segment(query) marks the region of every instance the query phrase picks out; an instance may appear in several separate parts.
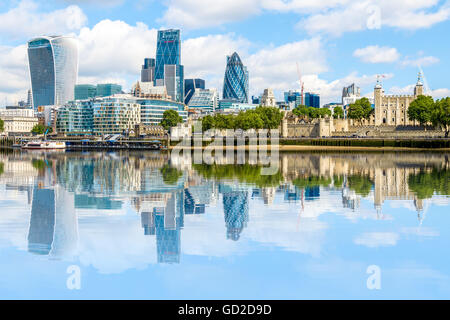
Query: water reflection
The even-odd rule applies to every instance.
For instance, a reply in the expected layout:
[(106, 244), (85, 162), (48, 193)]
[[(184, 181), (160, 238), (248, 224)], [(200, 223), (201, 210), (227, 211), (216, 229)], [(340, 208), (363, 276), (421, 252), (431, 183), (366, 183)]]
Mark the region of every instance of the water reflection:
[[(348, 215), (352, 220), (359, 215), (368, 214), (377, 219), (384, 219), (383, 205), (386, 201), (397, 200), (407, 201), (413, 208), (420, 224), (424, 218), (425, 202), (429, 199), (436, 199), (447, 206), (450, 193), (449, 153), (370, 153), (366, 154), (350, 153), (288, 153), (280, 155), (280, 169), (277, 174), (270, 176), (261, 175), (261, 165), (255, 164), (236, 165), (228, 163), (196, 165), (182, 158), (171, 158), (166, 153), (38, 153), (17, 151), (0, 155), (0, 184), (8, 191), (14, 190), (26, 195), (27, 203), (22, 204), (29, 209), (27, 240), (28, 253), (64, 260), (83, 255), (86, 245), (80, 247), (80, 221), (102, 234), (102, 223), (98, 219), (111, 213), (124, 212), (138, 215), (141, 235), (155, 243), (156, 263), (182, 263), (182, 237), (186, 218), (195, 224), (196, 218), (218, 213), (222, 209), (224, 230), (221, 236), (228, 241), (239, 242), (246, 229), (253, 223), (250, 207), (262, 205), (265, 213), (276, 215), (281, 212), (293, 216), (297, 231), (304, 222), (309, 230), (302, 229), (305, 234), (314, 233), (318, 225), (311, 227), (302, 219), (316, 217), (324, 212)], [(368, 212), (360, 208), (362, 200), (372, 203), (373, 210)], [(208, 234), (220, 229), (206, 227), (196, 231)], [(7, 228), (8, 222), (0, 214), (0, 229)], [(274, 223), (271, 228), (277, 228), (280, 224)], [(259, 222), (262, 229), (266, 226)]]

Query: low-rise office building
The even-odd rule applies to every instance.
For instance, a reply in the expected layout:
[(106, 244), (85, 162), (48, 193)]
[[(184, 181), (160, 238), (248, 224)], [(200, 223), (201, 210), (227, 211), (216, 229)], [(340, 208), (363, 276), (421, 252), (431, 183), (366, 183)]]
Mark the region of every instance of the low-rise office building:
[(9, 116), (2, 116), (1, 118), (4, 122), (4, 133), (8, 135), (25, 135), (30, 134), (34, 126), (38, 124), (38, 117), (31, 117)]
[(57, 123), (57, 132), (67, 135), (85, 135), (92, 134), (96, 135), (124, 133), (134, 130), (135, 126), (139, 124), (146, 126), (152, 126), (159, 125), (166, 110), (176, 110), (185, 122), (188, 116), (186, 108), (184, 104), (169, 100), (136, 97), (128, 94), (119, 94), (114, 96), (84, 100), (80, 100), (69, 102), (58, 110)]
[(196, 89), (192, 97), (189, 102), (188, 107), (190, 109), (197, 109), (204, 112), (214, 112), (218, 107), (218, 95), (217, 90), (213, 89)]
[(119, 134), (127, 132), (134, 129), (135, 125), (141, 123), (140, 110), (140, 106), (132, 96), (126, 95), (117, 95), (94, 100), (92, 105), (93, 111), (93, 133), (97, 135), (114, 134)]

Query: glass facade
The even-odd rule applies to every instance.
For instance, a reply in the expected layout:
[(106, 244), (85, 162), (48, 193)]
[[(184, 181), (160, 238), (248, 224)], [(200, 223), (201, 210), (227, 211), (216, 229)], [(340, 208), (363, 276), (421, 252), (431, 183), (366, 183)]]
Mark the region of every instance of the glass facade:
[(109, 97), (107, 98), (94, 100), (93, 105), (93, 133), (98, 135), (109, 134), (121, 134), (128, 130), (134, 129), (135, 125), (140, 123), (140, 106), (134, 99)]
[(231, 110), (239, 111), (243, 111), (256, 108), (259, 105), (255, 104), (242, 103), (232, 99), (222, 99), (224, 100), (219, 100), (219, 109), (222, 110), (226, 110), (233, 111)]
[(77, 100), (83, 100), (95, 97), (97, 94), (97, 88), (95, 85), (85, 84), (77, 84), (79, 85), (75, 85), (75, 95), (74, 99)]
[(217, 99), (218, 101), (217, 93), (215, 90), (207, 89), (197, 89), (194, 94), (190, 100), (189, 105), (189, 109), (201, 109), (202, 111), (213, 112), (214, 112), (217, 107)]
[(304, 93), (304, 105), (308, 106), (309, 107), (320, 108), (320, 96), (317, 94), (306, 92), (308, 93)]
[(67, 135), (88, 135), (92, 134), (93, 130), (93, 100), (80, 100), (76, 101), (72, 101), (63, 106), (58, 109), (58, 113), (56, 121), (56, 128), (58, 133), (63, 133)]
[(167, 110), (176, 110), (183, 119), (183, 121), (187, 121), (188, 114), (183, 103), (178, 103), (173, 101), (156, 99), (139, 99), (138, 97), (137, 101), (141, 106), (141, 122), (145, 125), (159, 125), (163, 117), (163, 113)]
[(122, 86), (117, 84), (98, 84), (97, 87), (97, 96), (100, 97), (105, 97), (113, 95), (122, 93)]
[(166, 87), (167, 93), (171, 98), (173, 100), (179, 102), (184, 102), (184, 67), (181, 65), (165, 65), (164, 67), (165, 71), (164, 76), (164, 83)]
[(249, 76), (247, 68), (243, 64), (238, 54), (234, 52), (231, 57), (227, 55), (227, 62), (224, 79), (223, 92), (223, 99), (233, 99), (238, 101), (242, 103), (248, 103), (249, 89)]
[(151, 58), (145, 58), (144, 61), (144, 65), (142, 65), (141, 74), (141, 82), (153, 82), (155, 78), (154, 79), (155, 71), (155, 67), (156, 63), (155, 59)]
[(170, 29), (168, 30), (162, 30), (158, 31), (157, 42), (156, 58), (155, 75), (155, 79), (164, 79), (164, 65), (181, 65), (181, 51), (180, 34), (180, 30)]
[(78, 70), (78, 49), (76, 40), (74, 38), (62, 36), (54, 36), (50, 37), (42, 37), (33, 39), (28, 42), (28, 56), (33, 98), (33, 106), (36, 110), (38, 106), (53, 105), (62, 105), (69, 101), (74, 99), (74, 88), (77, 80)]
[(190, 100), (192, 97), (196, 89), (205, 89), (205, 80), (201, 79), (185, 79), (185, 99), (184, 104), (188, 105)]

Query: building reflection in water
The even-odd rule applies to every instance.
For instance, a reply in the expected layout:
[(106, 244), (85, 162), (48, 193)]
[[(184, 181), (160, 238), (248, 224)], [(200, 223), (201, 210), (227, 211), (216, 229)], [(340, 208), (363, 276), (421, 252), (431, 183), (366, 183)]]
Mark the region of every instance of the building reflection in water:
[(246, 227), (249, 220), (249, 200), (248, 191), (240, 190), (236, 190), (231, 186), (220, 184), (219, 187), (219, 191), (222, 195), (223, 201), (224, 216), (227, 232), (226, 231), (227, 238), (235, 241), (239, 240), (241, 234), (244, 228)]
[[(415, 206), (420, 222), (423, 218), (424, 200), (436, 193), (449, 195), (448, 184), (449, 170), (448, 154), (395, 154), (336, 154), (298, 153), (280, 154), (281, 166), (279, 176), (269, 182), (258, 174), (258, 167), (247, 165), (239, 167), (224, 163), (214, 166), (196, 167), (180, 158), (169, 166), (169, 156), (163, 153), (130, 153), (109, 154), (95, 153), (76, 153), (50, 154), (15, 153), (11, 155), (0, 155), (4, 170), (0, 177), (0, 183), (5, 185), (7, 189), (27, 192), (31, 209), (28, 237), (28, 249), (30, 253), (60, 258), (70, 257), (76, 255), (79, 234), (77, 210), (123, 210), (124, 203), (130, 203), (139, 215), (143, 234), (155, 238), (157, 263), (179, 263), (181, 255), (181, 234), (184, 227), (184, 220), (194, 216), (208, 214), (210, 207), (215, 207), (221, 197), (226, 232), (224, 238), (236, 241), (240, 239), (250, 221), (250, 201), (260, 201), (269, 208), (276, 203), (297, 203), (302, 212), (314, 207), (315, 201), (328, 197), (340, 197), (343, 209), (358, 212), (362, 198), (372, 201), (375, 215), (382, 216), (383, 203), (387, 200), (400, 200), (409, 201)], [(432, 170), (436, 171), (432, 179), (442, 179), (436, 183), (421, 183)], [(421, 190), (427, 186), (431, 190)], [(418, 179), (413, 178), (422, 173)], [(311, 206), (304, 207), (309, 202)]]

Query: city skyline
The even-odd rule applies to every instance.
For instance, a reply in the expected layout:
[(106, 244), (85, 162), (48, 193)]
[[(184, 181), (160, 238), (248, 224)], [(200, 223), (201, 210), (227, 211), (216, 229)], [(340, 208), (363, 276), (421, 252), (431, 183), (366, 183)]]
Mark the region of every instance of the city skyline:
[[(411, 81), (421, 66), (435, 98), (449, 95), (448, 85), (441, 72), (449, 63), (446, 54), (449, 46), (438, 37), (449, 27), (448, 2), (436, 2), (412, 6), (402, 5), (397, 1), (391, 2), (400, 17), (409, 16), (417, 19), (396, 19), (385, 3), (371, 9), (380, 11), (381, 17), (380, 26), (370, 24), (370, 10), (362, 5), (356, 8), (344, 5), (342, 9), (332, 4), (323, 4), (330, 11), (320, 15), (322, 3), (313, 9), (291, 2), (271, 7), (250, 6), (246, 0), (239, 4), (218, 2), (215, 6), (222, 9), (222, 19), (191, 19), (206, 14), (195, 6), (186, 9), (174, 20), (174, 4), (165, 5), (158, 3), (145, 4), (139, 9), (125, 1), (118, 1), (105, 7), (100, 3), (91, 4), (79, 3), (75, 5), (62, 2), (21, 1), (0, 6), (0, 15), (4, 21), (21, 21), (17, 15), (30, 17), (29, 21), (35, 21), (33, 31), (25, 23), (17, 30), (12, 31), (4, 37), (0, 54), (5, 62), (0, 67), (6, 76), (0, 85), (0, 104), (13, 103), (26, 98), (26, 92), (30, 87), (27, 75), (26, 54), (24, 43), (35, 36), (43, 34), (71, 34), (77, 37), (80, 43), (80, 83), (118, 82), (127, 92), (139, 77), (140, 69), (144, 58), (153, 56), (156, 51), (156, 37), (158, 29), (181, 28), (183, 60), (186, 78), (204, 78), (210, 87), (221, 91), (225, 65), (222, 59), (236, 50), (250, 70), (250, 96), (261, 94), (264, 88), (273, 87), (277, 100), (282, 100), (283, 91), (299, 89), (295, 63), (299, 62), (306, 91), (320, 93), (322, 104), (339, 101), (342, 88), (354, 82), (361, 88), (361, 96), (372, 95), (377, 74), (385, 74), (384, 87), (391, 93), (410, 92), (415, 83)], [(276, 25), (280, 18), (287, 21), (276, 30), (271, 30), (263, 24), (267, 19), (273, 20)], [(38, 23), (46, 16), (71, 23), (46, 24)], [(338, 27), (331, 29), (319, 20), (329, 15), (336, 20), (330, 19)], [(345, 11), (350, 15), (348, 24), (339, 24)], [(228, 14), (238, 8), (242, 14), (234, 16)], [(303, 27), (298, 21), (310, 22)], [(123, 43), (119, 49), (114, 43)]]

